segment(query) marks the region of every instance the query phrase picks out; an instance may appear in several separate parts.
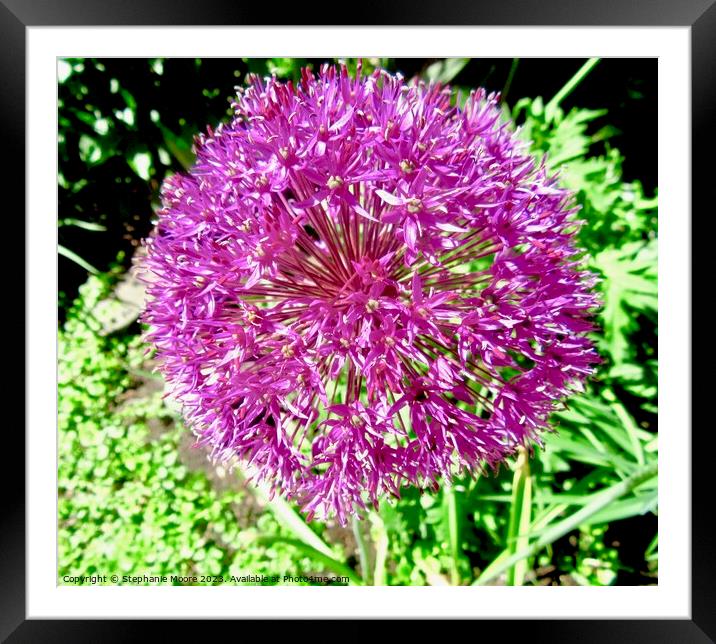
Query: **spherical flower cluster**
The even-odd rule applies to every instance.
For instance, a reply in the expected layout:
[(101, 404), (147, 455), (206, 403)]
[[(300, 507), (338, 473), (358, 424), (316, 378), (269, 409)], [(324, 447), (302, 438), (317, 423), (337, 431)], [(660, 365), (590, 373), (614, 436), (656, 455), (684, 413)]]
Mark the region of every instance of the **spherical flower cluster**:
[(402, 80), (383, 71), (351, 77), (345, 69), (325, 66), (317, 76), (305, 70), (297, 85), (254, 77), (238, 95), (233, 122), (197, 138), (197, 162), (188, 174), (171, 176), (163, 187), (163, 206), (143, 266), (150, 293), (143, 319), (168, 383), (200, 443), (211, 446), (215, 459), (242, 460), (254, 477), (298, 502), (308, 517), (336, 517), (341, 523), (384, 496), (398, 496), (403, 485), (434, 486), (461, 473), (499, 464), (519, 446), (538, 443), (554, 406), (590, 373), (597, 356), (586, 336), (595, 302), (592, 277), (582, 269), (573, 239), (577, 226), (571, 196), (530, 156), (501, 115), (497, 96), (474, 90), (458, 108), (449, 87)]

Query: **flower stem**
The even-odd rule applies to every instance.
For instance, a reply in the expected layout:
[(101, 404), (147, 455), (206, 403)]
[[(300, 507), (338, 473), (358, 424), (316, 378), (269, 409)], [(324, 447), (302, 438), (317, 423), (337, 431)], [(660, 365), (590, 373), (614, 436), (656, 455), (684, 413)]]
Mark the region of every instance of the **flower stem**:
[[(514, 473), (512, 489), (512, 499), (508, 530), (507, 546), (511, 555), (525, 549), (529, 544), (529, 528), (531, 520), (532, 497), (531, 476), (529, 458), (527, 451), (523, 446), (518, 449), (518, 457)], [(522, 559), (507, 570), (507, 586), (522, 586), (527, 570), (527, 559)]]
[(503, 103), (506, 103), (506, 98), (509, 91), (517, 69), (520, 59), (515, 57), (512, 62), (504, 87), (501, 93), (501, 99)]
[(454, 487), (452, 485), (443, 487), (443, 492), (446, 505), (450, 552), (451, 554), (451, 584), (457, 586), (461, 584), (459, 563), (460, 551), (459, 529), (457, 505), (457, 496)]
[(572, 92), (592, 70), (599, 62), (601, 58), (589, 58), (574, 75), (557, 93), (549, 102), (546, 107), (545, 112), (548, 114), (552, 113), (560, 104), (563, 100), (569, 96)]
[(389, 545), (389, 537), (384, 523), (379, 513), (375, 512), (371, 512), (370, 516), (371, 526), (371, 538), (374, 545), (375, 556), (373, 582), (373, 586), (382, 586), (387, 585), (386, 567)]
[(370, 585), (370, 572), (368, 550), (364, 535), (362, 529), (362, 522), (355, 514), (352, 519), (352, 527), (358, 550), (359, 559), (363, 580), (366, 585)]

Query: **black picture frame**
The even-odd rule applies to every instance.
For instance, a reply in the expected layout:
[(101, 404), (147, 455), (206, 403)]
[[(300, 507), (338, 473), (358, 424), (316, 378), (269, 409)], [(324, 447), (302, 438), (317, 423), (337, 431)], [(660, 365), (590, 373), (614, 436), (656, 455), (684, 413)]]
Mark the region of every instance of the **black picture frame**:
[[(503, 0), (499, 2), (414, 0), (386, 2), (362, 1), (359, 12), (351, 12), (358, 24), (372, 25), (511, 26), (691, 26), (692, 118), (692, 208), (703, 221), (712, 216), (713, 152), (716, 147), (713, 122), (716, 115), (716, 0), (633, 0), (594, 2), (587, 0)], [(25, 52), (26, 28), (35, 26), (198, 25), (331, 25), (338, 14), (335, 3), (288, 4), (277, 10), (265, 3), (213, 0), (198, 2), (173, 0), (0, 0), (0, 58), (2, 86), (0, 109), (6, 165), (4, 177), (7, 186), (25, 185)], [(711, 456), (716, 453), (712, 423), (692, 423), (692, 521), (691, 620), (512, 620), (506, 632), (504, 622), (486, 621), (480, 627), (480, 637), (493, 630), (514, 639), (580, 642), (712, 642), (716, 640), (716, 546), (710, 524), (713, 486)], [(0, 590), (0, 640), (11, 642), (109, 642), (146, 634), (152, 623), (114, 620), (26, 620), (25, 541), (25, 477), (5, 467), (3, 526), (0, 538), (0, 567), (4, 581)], [(25, 452), (24, 436), (8, 422), (3, 443), (4, 453), (18, 455)], [(202, 624), (183, 622), (179, 626), (184, 637), (209, 635)], [(13, 190), (17, 205), (5, 213), (24, 212), (24, 191)], [(172, 630), (167, 623), (160, 624), (166, 637)], [(241, 638), (252, 632), (242, 627)], [(681, 428), (687, 441), (689, 427)]]

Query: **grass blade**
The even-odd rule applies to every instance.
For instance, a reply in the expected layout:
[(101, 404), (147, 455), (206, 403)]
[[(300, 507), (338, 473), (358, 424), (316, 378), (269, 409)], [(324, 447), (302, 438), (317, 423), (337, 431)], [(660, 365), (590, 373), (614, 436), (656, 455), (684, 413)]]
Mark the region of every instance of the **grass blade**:
[(58, 245), (58, 254), (67, 258), (74, 262), (83, 268), (87, 271), (92, 274), (98, 274), (99, 270), (75, 253), (74, 252), (59, 244)]
[(58, 224), (60, 227), (65, 226), (71, 226), (78, 227), (85, 230), (96, 232), (102, 232), (107, 231), (107, 227), (103, 225), (73, 218), (65, 218), (67, 219), (60, 220)]
[[(509, 549), (505, 549), (483, 570), (479, 578), (471, 585), (486, 585), (488, 582), (493, 580), (501, 574), (505, 569), (503, 566), (504, 562), (510, 557), (510, 553)], [(484, 578), (485, 582), (479, 582)]]
[(633, 473), (638, 466), (638, 463), (632, 462), (613, 452), (605, 453), (600, 451), (593, 445), (587, 442), (583, 442), (567, 436), (565, 432), (550, 437), (549, 449), (560, 454), (568, 454), (572, 459), (597, 466), (607, 467), (611, 469), (617, 468), (629, 474)]

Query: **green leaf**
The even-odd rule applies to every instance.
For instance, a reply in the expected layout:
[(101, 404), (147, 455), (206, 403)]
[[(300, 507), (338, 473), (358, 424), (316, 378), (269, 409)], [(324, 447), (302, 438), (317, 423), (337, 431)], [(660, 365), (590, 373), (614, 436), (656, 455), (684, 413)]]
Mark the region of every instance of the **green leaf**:
[(603, 287), (604, 304), (599, 314), (603, 322), (606, 347), (616, 365), (628, 362), (633, 355), (633, 346), (628, 336), (637, 329), (634, 312), (641, 312), (654, 315), (658, 308), (657, 241), (653, 239), (646, 242), (630, 242), (619, 248), (609, 248), (595, 255), (590, 264), (604, 276)]
[(306, 65), (306, 61), (302, 59), (292, 58), (271, 58), (266, 61), (266, 67), (269, 74), (274, 74), (278, 77), (296, 80), (300, 78), (300, 73), (301, 67)]
[(153, 163), (151, 154), (147, 151), (141, 151), (136, 153), (128, 159), (128, 164), (137, 175), (147, 182), (153, 172)]
[(639, 516), (656, 510), (658, 499), (658, 490), (656, 486), (651, 489), (628, 499), (616, 501), (584, 521), (582, 525), (587, 526), (591, 525), (611, 523), (615, 521), (621, 520), (635, 516)]
[(64, 218), (66, 219), (59, 220), (58, 223), (59, 227), (66, 226), (72, 226), (81, 228), (85, 230), (99, 232), (105, 231), (107, 230), (106, 226), (99, 224), (76, 219), (74, 218)]
[(86, 134), (80, 135), (79, 146), (79, 155), (81, 160), (90, 166), (97, 165), (101, 162), (103, 157), (102, 148), (96, 140)]
[(609, 400), (612, 409), (619, 420), (621, 425), (627, 432), (634, 455), (639, 465), (644, 465), (645, 461), (644, 453), (641, 441), (638, 435), (638, 428), (634, 420), (621, 403), (616, 398), (612, 390), (608, 389), (604, 393), (604, 397)]
[(265, 485), (251, 485), (253, 492), (271, 511), (276, 517), (280, 524), (284, 525), (288, 529), (299, 539), (308, 546), (321, 553), (327, 557), (332, 558), (334, 554), (330, 547), (315, 533), (281, 496), (275, 495), (271, 499), (271, 494)]
[(451, 82), (467, 64), (471, 60), (468, 58), (448, 58), (436, 62), (430, 65), (425, 71), (423, 76), (426, 80), (437, 83), (446, 84)]
[(99, 273), (98, 269), (93, 266), (88, 262), (72, 251), (63, 246), (58, 244), (58, 254), (63, 256), (69, 259), (77, 264), (92, 274), (97, 274)]
[(592, 445), (588, 441), (580, 440), (574, 436), (567, 436), (565, 432), (550, 437), (547, 444), (550, 451), (554, 451), (565, 455), (574, 460), (592, 465), (612, 468), (616, 467), (627, 473), (633, 472), (638, 464), (629, 461), (619, 454), (607, 451), (603, 451)]
[(574, 109), (557, 123), (551, 133), (547, 159), (549, 167), (555, 169), (562, 166), (568, 162), (585, 156), (594, 141), (593, 137), (586, 135), (587, 127), (590, 122), (606, 114), (606, 110), (596, 110)]
[(73, 71), (72, 65), (64, 59), (59, 59), (57, 65), (58, 69), (57, 70), (58, 83), (62, 84), (69, 78)]
[[(635, 444), (629, 430), (624, 424), (624, 420), (615, 413), (614, 408), (592, 395), (585, 394), (571, 399), (567, 410), (556, 413), (555, 418), (559, 420), (562, 426), (571, 430), (573, 439), (578, 440), (577, 432), (584, 433), (589, 432), (599, 437), (600, 451), (618, 457), (628, 454), (638, 463), (639, 459), (638, 452), (639, 446)], [(611, 400), (617, 400), (608, 388), (603, 393), (604, 399), (611, 395)], [(631, 420), (632, 426), (635, 421)]]
[(162, 133), (165, 145), (174, 158), (179, 162), (184, 169), (190, 169), (195, 161), (195, 154), (192, 148), (192, 138), (190, 134), (183, 135), (176, 135), (168, 128), (160, 123), (156, 123)]
[(289, 545), (301, 551), (310, 557), (322, 563), (339, 575), (347, 577), (355, 585), (363, 585), (359, 576), (350, 568), (336, 559), (313, 547), (304, 541), (299, 539), (295, 539), (279, 536), (267, 536), (263, 535), (256, 538), (256, 543), (264, 545), (272, 545), (277, 543), (281, 543)]

